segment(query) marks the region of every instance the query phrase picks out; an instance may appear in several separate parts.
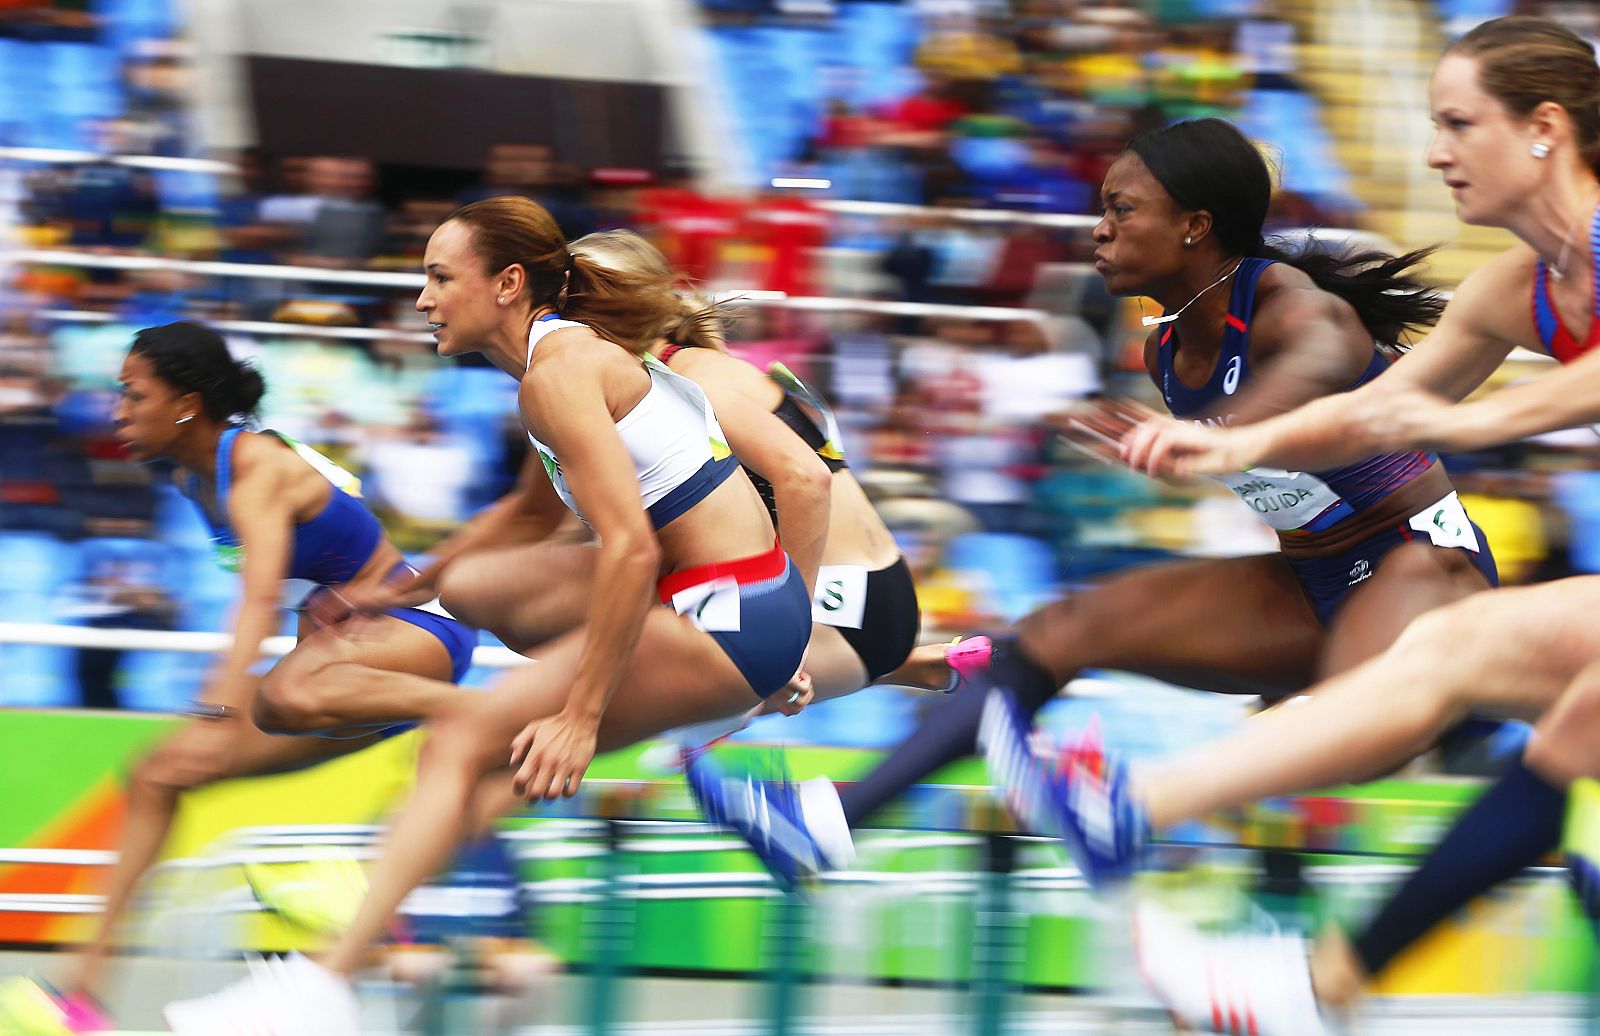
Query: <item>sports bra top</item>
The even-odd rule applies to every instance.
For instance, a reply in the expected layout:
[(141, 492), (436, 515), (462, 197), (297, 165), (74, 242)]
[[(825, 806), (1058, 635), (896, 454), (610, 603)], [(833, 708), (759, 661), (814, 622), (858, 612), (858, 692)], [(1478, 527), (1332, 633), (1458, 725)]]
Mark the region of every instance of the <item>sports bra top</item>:
[[(737, 466), (706, 396), (694, 382), (673, 372), (651, 355), (641, 357), (651, 382), (647, 394), (615, 426), (633, 460), (642, 500), (654, 527), (659, 530), (700, 502), (733, 473)], [(529, 438), (559, 496), (578, 517), (587, 522), (567, 481), (555, 452), (529, 432)], [(528, 365), (540, 340), (555, 330), (586, 325), (549, 315), (536, 320), (529, 334)]]
[[(1414, 452), (1380, 454), (1346, 466), (1318, 472), (1293, 472), (1263, 467), (1218, 477), (1277, 531), (1288, 534), (1323, 531), (1354, 514), (1369, 507), (1428, 470), (1437, 459), (1432, 453)], [(1249, 358), (1249, 323), (1253, 315), (1256, 287), (1262, 272), (1275, 260), (1248, 257), (1240, 263), (1231, 292), (1220, 353), (1209, 381), (1195, 389), (1181, 383), (1172, 366), (1178, 343), (1174, 326), (1169, 325), (1159, 342), (1157, 375), (1163, 398), (1173, 415), (1182, 419), (1207, 410), (1206, 423), (1228, 425), (1234, 415), (1217, 409), (1219, 402), (1233, 396), (1251, 377)], [(1386, 371), (1391, 361), (1375, 345), (1368, 366), (1344, 391), (1356, 389)]]
[[(277, 431), (264, 431), (284, 442), (332, 484), (328, 504), (315, 516), (294, 526), (290, 566), (285, 578), (312, 581), (326, 586), (351, 579), (371, 557), (383, 535), (380, 524), (359, 500), (360, 480), (308, 447)], [(245, 551), (228, 519), (227, 510), (232, 481), (232, 451), (237, 438), (245, 429), (237, 425), (225, 429), (218, 441), (215, 466), (215, 513), (203, 500), (199, 478), (191, 472), (180, 488), (195, 504), (210, 528), (214, 559), (224, 570), (242, 571)]]
[(1590, 226), (1590, 251), (1593, 268), (1593, 310), (1587, 336), (1581, 343), (1568, 330), (1557, 315), (1549, 293), (1549, 267), (1542, 257), (1537, 262), (1532, 298), (1533, 315), (1541, 344), (1548, 354), (1563, 364), (1572, 362), (1600, 343), (1600, 207), (1596, 207)]

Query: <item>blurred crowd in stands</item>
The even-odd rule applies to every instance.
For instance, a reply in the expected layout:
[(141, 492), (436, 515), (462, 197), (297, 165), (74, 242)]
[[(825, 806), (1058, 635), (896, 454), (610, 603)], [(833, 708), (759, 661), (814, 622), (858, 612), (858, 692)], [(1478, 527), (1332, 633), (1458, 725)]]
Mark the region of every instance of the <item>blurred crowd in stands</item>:
[[(121, 356), (133, 329), (176, 319), (223, 321), (236, 353), (255, 358), (270, 385), (263, 418), (362, 474), (368, 498), (405, 548), (419, 552), (508, 487), (527, 450), (513, 413), (514, 385), (494, 369), (435, 358), (406, 288), (318, 281), (321, 269), (415, 273), (429, 233), (457, 204), (500, 193), (524, 194), (548, 207), (569, 237), (621, 225), (648, 233), (701, 288), (754, 293), (731, 307), (730, 346), (760, 363), (780, 358), (835, 401), (851, 459), (914, 562), (929, 637), (1015, 618), (1066, 583), (1170, 552), (1240, 553), (1273, 548), (1273, 538), (1228, 491), (1206, 485), (1162, 486), (1070, 450), (1037, 420), (1097, 392), (1153, 397), (1138, 364), (1137, 310), (1107, 296), (1087, 259), (1088, 229), (1029, 218), (1030, 213), (1093, 213), (1100, 176), (1131, 134), (1177, 117), (1214, 113), (1237, 119), (1282, 149), (1284, 180), (1274, 226), (1348, 225), (1356, 211), (1295, 79), (1295, 28), (1265, 0), (920, 2), (705, 0), (703, 7), (741, 140), (749, 140), (754, 177), (712, 190), (706, 170), (673, 161), (658, 169), (576, 168), (545, 141), (508, 139), (490, 150), (481, 173), (448, 192), (414, 193), (405, 177), (357, 155), (209, 155), (187, 121), (185, 47), (161, 0), (126, 1), (147, 19), (116, 37), (113, 106), (59, 124), (0, 119), (0, 145), (89, 148), (100, 156), (82, 161), (0, 160), (0, 232), (13, 246), (297, 266), (253, 278), (0, 260), (0, 617), (140, 628), (222, 629), (232, 583), (209, 572), (205, 533), (184, 502), (120, 453), (109, 418)], [(1595, 435), (1585, 430), (1453, 464), (1510, 582), (1600, 567), (1600, 477), (1590, 470)], [(78, 6), (0, 3), (0, 62), (39, 46), (112, 46)], [(84, 702), (159, 706), (162, 669), (142, 696), (108, 653), (86, 652), (74, 680)], [(794, 104), (747, 96), (741, 75), (811, 69)], [(227, 172), (145, 168), (119, 155), (225, 157)], [(940, 309), (886, 313), (856, 301), (1017, 308), (1015, 317)], [(0, 702), (57, 702), (62, 691), (20, 688), (16, 676), (0, 687)], [(769, 305), (758, 292), (839, 299), (822, 310)], [(838, 210), (839, 199), (912, 203), (887, 215)], [(966, 208), (1015, 209), (1015, 220), (969, 220)], [(827, 188), (772, 187), (774, 177), (810, 177)], [(359, 340), (328, 336), (345, 327), (377, 332)], [(1499, 5), (1457, 2), (1452, 18)], [(48, 543), (39, 565), (13, 562)], [(878, 65), (873, 39), (900, 61)]]

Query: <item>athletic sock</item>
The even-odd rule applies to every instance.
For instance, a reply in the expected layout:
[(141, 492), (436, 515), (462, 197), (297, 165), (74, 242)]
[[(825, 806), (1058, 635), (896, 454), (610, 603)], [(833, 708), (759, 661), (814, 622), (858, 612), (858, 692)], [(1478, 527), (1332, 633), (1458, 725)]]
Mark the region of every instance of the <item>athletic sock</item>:
[(847, 823), (856, 828), (883, 805), (940, 768), (975, 752), (976, 735), (990, 686), (1010, 688), (1021, 706), (1030, 716), (1055, 696), (1059, 687), (1045, 669), (1019, 649), (1014, 638), (996, 639), (989, 680), (966, 681), (955, 693), (935, 702), (914, 731), (885, 757), (874, 770), (840, 792)]
[(1459, 819), (1431, 853), (1375, 915), (1352, 944), (1368, 976), (1376, 976), (1406, 948), (1477, 896), (1508, 880), (1558, 846), (1561, 835), (1567, 795), (1527, 769), (1519, 758)]

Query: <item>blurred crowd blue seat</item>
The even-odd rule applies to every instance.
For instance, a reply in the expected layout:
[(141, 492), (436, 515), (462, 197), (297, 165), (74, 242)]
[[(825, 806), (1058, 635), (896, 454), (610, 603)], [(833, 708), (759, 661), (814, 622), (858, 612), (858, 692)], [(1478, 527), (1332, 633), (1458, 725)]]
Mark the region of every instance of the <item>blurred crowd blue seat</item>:
[[(919, 31), (919, 16), (912, 5), (852, 3), (839, 6), (836, 17), (828, 25), (757, 25), (716, 27), (709, 34), (716, 65), (723, 78), (724, 96), (732, 106), (738, 137), (750, 151), (757, 184), (798, 158), (821, 123), (826, 101), (837, 96), (856, 106), (877, 105), (907, 96), (918, 87), (912, 60)], [(845, 180), (855, 179), (872, 187), (877, 200), (903, 200), (895, 197), (876, 197), (876, 191), (899, 195), (902, 191), (880, 166), (841, 164), (836, 171)]]
[(1553, 498), (1569, 517), (1569, 562), (1574, 572), (1582, 574), (1600, 573), (1600, 471), (1567, 471), (1556, 476), (1553, 483)]
[(1324, 127), (1318, 102), (1310, 95), (1295, 90), (1253, 90), (1247, 92), (1243, 108), (1232, 118), (1246, 133), (1258, 140), (1269, 142), (1281, 155), (1281, 181), (1284, 188), (1339, 207), (1349, 206), (1355, 202), (1347, 174), (1334, 154), (1332, 139)]
[(0, 38), (0, 145), (95, 150), (98, 121), (122, 115), (126, 106), (122, 62), (146, 40), (177, 38), (180, 29), (172, 0), (98, 0), (92, 7), (100, 26), (93, 42), (52, 39)]
[(946, 562), (949, 568), (973, 575), (974, 584), (983, 588), (985, 606), (1011, 624), (1056, 596), (1060, 581), (1054, 549), (1049, 543), (1031, 536), (1011, 533), (973, 532), (954, 537), (947, 547)]
[[(77, 576), (81, 561), (79, 548), (47, 534), (31, 532), (0, 532), (0, 618), (0, 622), (38, 623), (55, 621), (59, 592)], [(0, 705), (39, 706), (74, 704), (77, 696), (73, 648), (0, 642)]]

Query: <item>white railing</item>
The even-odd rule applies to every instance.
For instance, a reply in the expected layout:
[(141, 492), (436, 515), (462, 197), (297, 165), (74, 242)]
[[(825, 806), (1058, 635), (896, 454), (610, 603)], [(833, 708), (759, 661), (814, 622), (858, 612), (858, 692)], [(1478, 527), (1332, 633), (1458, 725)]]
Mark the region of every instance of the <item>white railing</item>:
[(46, 164), (72, 164), (105, 163), (152, 170), (221, 174), (235, 172), (237, 167), (228, 162), (209, 159), (136, 155), (106, 154), (96, 152), (64, 149), (21, 147), (0, 147), (0, 161), (13, 161)]
[[(126, 629), (103, 629), (45, 623), (0, 622), (0, 644), (24, 644), (107, 650), (155, 650), (199, 654), (212, 654), (227, 650), (234, 643), (231, 634), (216, 632), (196, 632)], [(528, 664), (533, 661), (502, 646), (477, 646), (473, 656), (473, 665), (498, 668)], [(288, 635), (265, 638), (262, 644), (262, 657), (281, 657), (294, 648), (296, 640)]]
[[(1085, 214), (1043, 213), (1006, 209), (933, 207), (914, 204), (861, 201), (845, 199), (817, 198), (811, 201), (817, 208), (842, 215), (892, 218), (923, 214), (933, 214), (963, 222), (1028, 224), (1071, 229), (1093, 228), (1099, 217)], [(236, 174), (237, 166), (225, 160), (112, 154), (80, 150), (18, 147), (0, 147), (0, 160), (49, 164), (106, 163), (138, 168), (220, 174)]]

